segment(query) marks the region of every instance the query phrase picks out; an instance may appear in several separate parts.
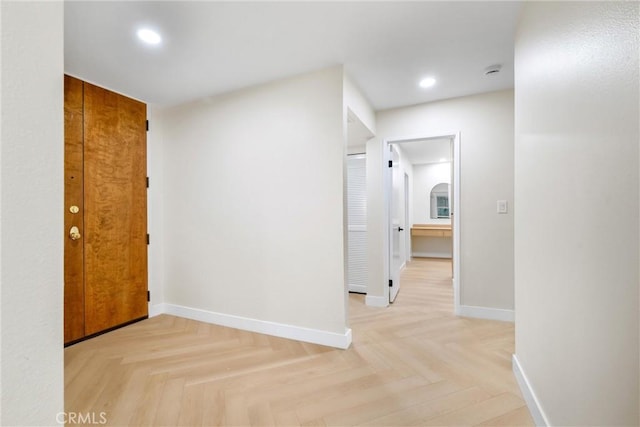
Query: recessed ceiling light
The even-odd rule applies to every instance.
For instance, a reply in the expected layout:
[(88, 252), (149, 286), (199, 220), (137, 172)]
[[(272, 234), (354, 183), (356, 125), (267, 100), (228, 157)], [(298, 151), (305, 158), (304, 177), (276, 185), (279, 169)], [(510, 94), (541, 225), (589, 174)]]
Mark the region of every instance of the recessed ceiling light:
[(160, 35), (156, 32), (146, 28), (137, 30), (137, 34), (138, 38), (148, 44), (156, 45), (160, 43), (162, 39)]
[(431, 77), (428, 77), (423, 79), (419, 82), (419, 86), (423, 88), (428, 88), (434, 86), (436, 82), (435, 78)]

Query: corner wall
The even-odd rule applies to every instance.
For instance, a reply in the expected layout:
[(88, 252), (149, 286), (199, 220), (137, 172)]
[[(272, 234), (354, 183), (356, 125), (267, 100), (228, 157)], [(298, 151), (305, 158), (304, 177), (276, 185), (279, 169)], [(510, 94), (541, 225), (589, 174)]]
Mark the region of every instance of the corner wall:
[(539, 424), (553, 425), (639, 425), (639, 270), (639, 126), (640, 36), (639, 7), (638, 2), (531, 2), (525, 4), (517, 35), (515, 60), (516, 162), (515, 274), (516, 282), (516, 351), (514, 369), (521, 379), (521, 387)]
[(0, 185), (1, 202), (0, 219), (1, 241), (0, 271), (1, 289), (0, 295), (1, 339), (0, 425), (57, 425), (64, 419), (58, 415), (63, 409), (63, 213), (63, 133), (63, 2), (4, 2), (0, 4), (2, 74), (1, 78)]
[(169, 312), (238, 327), (341, 347), (350, 344), (350, 331), (346, 327), (345, 305), (343, 184), (344, 180), (346, 113), (343, 108), (343, 69), (336, 67), (235, 92), (164, 110), (161, 115), (164, 144), (164, 218), (165, 308)]

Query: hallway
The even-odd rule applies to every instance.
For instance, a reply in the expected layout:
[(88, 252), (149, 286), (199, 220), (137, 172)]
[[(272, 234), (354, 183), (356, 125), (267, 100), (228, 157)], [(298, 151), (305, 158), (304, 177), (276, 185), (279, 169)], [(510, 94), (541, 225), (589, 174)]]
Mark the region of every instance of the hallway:
[(455, 317), (452, 313), (451, 265), (449, 260), (415, 259), (404, 269), (401, 290), (394, 304), (386, 309), (365, 307), (363, 295), (350, 294), (350, 319), (354, 340), (350, 350), (340, 350), (216, 326), (166, 315), (155, 317), (65, 349), (65, 406), (67, 412), (104, 413), (108, 425), (340, 425), (533, 425), (511, 371), (511, 356), (514, 344), (514, 326), (510, 323)]

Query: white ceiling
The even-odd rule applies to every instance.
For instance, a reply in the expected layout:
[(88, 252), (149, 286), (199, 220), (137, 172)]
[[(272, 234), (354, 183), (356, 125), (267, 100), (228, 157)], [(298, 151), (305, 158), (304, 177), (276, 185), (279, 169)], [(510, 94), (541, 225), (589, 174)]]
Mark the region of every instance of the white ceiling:
[[(219, 2), (137, 2), (133, 1), (91, 2), (66, 1), (65, 6), (65, 72), (155, 105), (171, 105), (321, 68), (341, 64), (377, 110), (513, 87), (513, 51), (515, 29), (521, 2)], [(137, 40), (135, 34), (141, 25), (157, 29), (164, 39), (160, 46), (150, 47)], [(428, 74), (439, 80), (434, 88), (426, 90), (417, 87), (418, 80)], [(501, 73), (485, 76), (482, 70), (495, 63), (504, 65)]]
[(436, 139), (429, 139), (398, 143), (398, 145), (410, 163), (414, 165), (433, 163), (437, 163), (443, 161), (451, 161), (451, 138), (438, 138)]

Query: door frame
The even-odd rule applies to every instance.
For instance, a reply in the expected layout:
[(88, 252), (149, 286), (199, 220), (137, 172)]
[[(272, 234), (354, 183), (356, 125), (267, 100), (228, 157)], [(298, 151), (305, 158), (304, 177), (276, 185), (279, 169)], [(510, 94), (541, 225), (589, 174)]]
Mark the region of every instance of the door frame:
[[(387, 150), (388, 166), (388, 180), (385, 184), (385, 188), (388, 193), (388, 199), (386, 202), (388, 216), (386, 220), (387, 227), (386, 232), (388, 242), (388, 246), (386, 252), (388, 261), (385, 263), (388, 270), (387, 278), (389, 285), (385, 288), (387, 291), (387, 300), (389, 304), (393, 303), (399, 292), (401, 282), (400, 275), (403, 268), (401, 256), (404, 252), (403, 243), (399, 232), (403, 230), (401, 221), (405, 218), (398, 218), (398, 235), (393, 227), (391, 219), (393, 196), (395, 191), (393, 179), (396, 167), (399, 176), (403, 176), (399, 162), (396, 166), (394, 156), (397, 156), (400, 163), (400, 150), (393, 146), (390, 142), (383, 147)], [(398, 258), (400, 258), (397, 272), (391, 270), (393, 260), (394, 237), (391, 236), (396, 236), (398, 240)], [(400, 203), (400, 197), (396, 200)], [(397, 197), (400, 195), (398, 190)]]
[[(452, 132), (440, 132), (383, 139), (382, 143), (383, 157), (383, 193), (384, 211), (383, 215), (384, 231), (384, 260), (383, 267), (386, 280), (390, 278), (390, 252), (391, 246), (390, 236), (392, 168), (387, 167), (390, 157), (390, 145), (411, 142), (434, 139), (451, 138), (453, 145), (453, 175), (454, 179), (453, 186), (453, 268), (454, 314), (460, 315), (460, 297), (462, 286), (460, 271), (461, 271), (461, 227), (460, 223), (462, 209), (461, 202), (461, 161), (460, 157), (461, 147), (461, 136), (459, 131)], [(385, 299), (389, 300), (389, 287), (385, 285)]]

